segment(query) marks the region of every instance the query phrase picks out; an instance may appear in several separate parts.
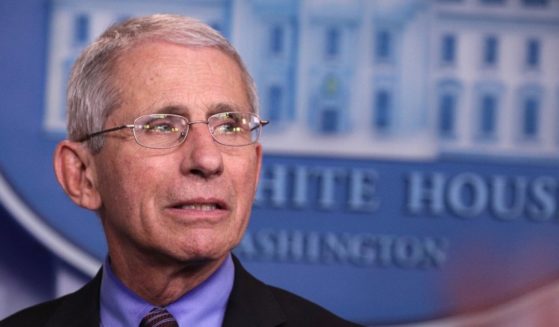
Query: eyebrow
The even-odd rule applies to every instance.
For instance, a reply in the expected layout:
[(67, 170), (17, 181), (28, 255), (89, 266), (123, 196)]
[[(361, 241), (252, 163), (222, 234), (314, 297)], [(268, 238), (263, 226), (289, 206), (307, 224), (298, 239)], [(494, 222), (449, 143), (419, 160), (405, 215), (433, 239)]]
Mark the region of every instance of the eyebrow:
[[(242, 107), (236, 104), (230, 103), (223, 103), (223, 102), (212, 106), (209, 108), (208, 113), (209, 115), (217, 113), (226, 112), (241, 112), (246, 111), (247, 108)], [(247, 111), (251, 112), (250, 107)]]
[[(206, 113), (208, 117), (215, 114), (225, 112), (241, 112), (245, 111), (252, 112), (250, 108), (243, 107), (236, 104), (224, 102), (219, 103), (210, 105)], [(190, 112), (189, 107), (181, 104), (168, 104), (150, 113), (159, 114), (175, 114), (184, 116), (190, 118), (188, 113)]]
[(184, 115), (185, 113), (189, 111), (187, 106), (175, 104), (168, 104), (150, 113), (159, 114), (171, 114)]

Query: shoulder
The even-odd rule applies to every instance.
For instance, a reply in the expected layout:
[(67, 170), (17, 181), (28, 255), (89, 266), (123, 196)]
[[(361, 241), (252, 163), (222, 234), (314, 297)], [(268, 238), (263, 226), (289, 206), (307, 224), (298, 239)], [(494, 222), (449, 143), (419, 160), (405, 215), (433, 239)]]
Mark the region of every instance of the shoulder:
[(101, 272), (99, 272), (95, 278), (77, 291), (59, 298), (33, 306), (18, 312), (8, 317), (0, 322), (0, 327), (39, 326), (49, 327), (52, 326), (99, 326), (99, 293), (101, 278)]
[(288, 318), (297, 320), (297, 325), (304, 326), (329, 326), (333, 327), (354, 326), (358, 326), (358, 325), (342, 319), (326, 309), (306, 299), (283, 289), (267, 285), (282, 308)]
[(235, 280), (228, 304), (224, 326), (275, 326), (294, 327), (331, 326), (329, 327), (359, 326), (337, 316), (324, 308), (295, 294), (279, 288), (267, 285), (254, 277), (244, 269), (238, 260), (233, 256), (235, 267)]
[(67, 296), (50, 301), (46, 302), (27, 308), (16, 313), (8, 317), (0, 322), (0, 327), (23, 326), (45, 326), (50, 319), (51, 315), (59, 308), (62, 303), (66, 300)]

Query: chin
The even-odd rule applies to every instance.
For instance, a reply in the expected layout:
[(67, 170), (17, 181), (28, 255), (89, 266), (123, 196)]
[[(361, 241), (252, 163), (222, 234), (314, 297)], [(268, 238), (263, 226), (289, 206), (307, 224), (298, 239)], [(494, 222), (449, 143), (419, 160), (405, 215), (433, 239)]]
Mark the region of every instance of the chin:
[(185, 233), (179, 241), (175, 245), (174, 250), (169, 249), (173, 253), (175, 257), (183, 261), (212, 261), (219, 260), (228, 255), (232, 249), (236, 246), (240, 239), (226, 235), (203, 235), (203, 231), (199, 233)]
[(191, 248), (185, 249), (182, 253), (178, 255), (183, 261), (190, 262), (204, 262), (220, 260), (224, 257), (229, 254), (230, 250), (229, 248), (223, 249), (221, 248), (217, 249), (213, 247), (211, 248)]

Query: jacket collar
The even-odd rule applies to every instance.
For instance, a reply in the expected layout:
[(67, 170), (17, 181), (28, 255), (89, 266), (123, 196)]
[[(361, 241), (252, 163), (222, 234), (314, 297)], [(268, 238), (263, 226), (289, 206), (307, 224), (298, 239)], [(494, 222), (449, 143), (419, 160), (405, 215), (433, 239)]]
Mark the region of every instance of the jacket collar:
[(45, 327), (72, 326), (95, 327), (99, 327), (100, 323), (100, 303), (99, 305), (101, 280), (102, 274), (102, 270), (99, 270), (93, 280), (88, 283), (82, 288), (76, 292), (69, 295), (61, 299), (61, 303), (51, 317), (51, 318)]
[[(286, 321), (286, 316), (268, 286), (258, 280), (245, 270), (237, 258), (232, 255), (235, 268), (234, 284), (229, 298), (223, 323), (223, 327), (251, 326), (266, 327), (272, 327), (280, 325)], [(61, 303), (51, 317), (46, 327), (70, 326), (91, 327), (100, 327), (100, 288), (102, 276), (102, 268), (94, 278), (80, 290), (61, 299)]]
[(264, 326), (268, 327), (277, 326), (283, 323), (287, 320), (284, 312), (267, 285), (259, 281), (244, 269), (237, 258), (233, 255), (233, 260), (235, 267), (235, 276), (233, 288), (228, 303), (223, 325), (223, 327), (248, 326)]

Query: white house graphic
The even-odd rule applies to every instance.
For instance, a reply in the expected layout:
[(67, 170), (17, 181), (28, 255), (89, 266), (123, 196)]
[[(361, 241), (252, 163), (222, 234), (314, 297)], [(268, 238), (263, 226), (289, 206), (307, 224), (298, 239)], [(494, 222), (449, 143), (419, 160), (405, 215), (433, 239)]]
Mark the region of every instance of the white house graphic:
[(428, 159), (449, 155), (469, 154), (502, 158), (512, 157), (546, 159), (559, 157), (559, 6), (558, 0), (227, 0), (102, 1), (53, 0), (51, 6), (46, 100), (45, 129), (53, 133), (63, 133), (65, 122), (64, 98), (66, 79), (72, 63), (81, 49), (111, 23), (127, 17), (157, 12), (173, 12), (200, 18), (224, 33), (241, 52), (259, 87), (261, 115), (273, 123), (265, 129), (264, 143), (269, 152), (377, 158)]

